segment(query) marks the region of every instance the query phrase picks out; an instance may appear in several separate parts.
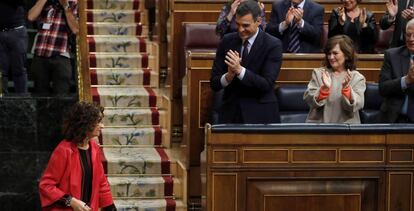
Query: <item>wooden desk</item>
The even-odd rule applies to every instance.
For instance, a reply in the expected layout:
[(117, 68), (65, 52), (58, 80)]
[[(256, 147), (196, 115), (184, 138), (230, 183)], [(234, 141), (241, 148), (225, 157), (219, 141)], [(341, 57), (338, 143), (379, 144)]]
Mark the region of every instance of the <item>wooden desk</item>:
[(326, 126), (293, 125), (287, 131), (285, 126), (277, 124), (273, 126), (240, 126), (235, 130), (225, 126), (207, 126), (205, 150), (202, 155), (203, 204), (204, 211), (248, 211), (252, 210), (275, 211), (300, 211), (307, 210), (322, 211), (326, 210), (345, 211), (390, 211), (413, 210), (414, 134), (414, 125), (408, 125), (405, 129), (398, 131), (384, 127), (373, 125), (364, 125), (370, 127), (369, 131), (356, 131), (344, 124), (322, 129)]
[[(205, 123), (209, 122), (209, 113), (212, 103), (213, 97), (209, 82), (212, 64), (215, 56), (214, 52), (197, 53), (191, 52), (187, 52), (187, 65), (186, 75), (183, 82), (183, 142), (185, 146), (186, 155), (189, 161), (189, 169), (190, 187), (192, 184), (196, 185), (199, 180), (198, 178), (200, 161), (199, 156), (204, 147), (203, 145), (204, 133), (204, 127)], [(310, 79), (313, 68), (320, 67), (323, 59), (323, 54), (300, 54), (296, 55), (290, 54), (284, 54), (283, 59), (282, 68), (276, 83), (307, 83)], [(371, 55), (366, 55), (361, 54), (358, 59), (357, 68), (366, 78), (368, 82), (378, 82), (380, 68), (382, 64), (383, 58), (383, 54)], [(189, 189), (190, 195), (198, 193), (193, 193)]]

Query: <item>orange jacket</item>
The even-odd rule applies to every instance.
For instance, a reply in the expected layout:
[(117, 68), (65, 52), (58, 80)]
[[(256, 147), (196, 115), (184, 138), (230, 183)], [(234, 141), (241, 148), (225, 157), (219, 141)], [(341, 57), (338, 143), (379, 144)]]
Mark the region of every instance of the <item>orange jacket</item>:
[[(77, 146), (69, 141), (63, 139), (55, 149), (52, 154), (43, 175), (40, 180), (39, 187), (39, 192), (42, 209), (46, 211), (53, 211), (72, 210), (71, 206), (67, 208), (55, 204), (55, 202), (62, 198), (65, 194), (69, 194), (77, 199), (81, 199), (81, 188), (82, 171), (79, 152)], [(99, 147), (93, 139), (89, 142), (91, 149), (92, 171), (93, 173), (92, 180), (92, 187), (90, 207), (91, 207), (93, 211), (98, 211), (98, 207), (105, 207), (113, 204), (113, 201), (109, 186), (101, 161), (101, 152)]]

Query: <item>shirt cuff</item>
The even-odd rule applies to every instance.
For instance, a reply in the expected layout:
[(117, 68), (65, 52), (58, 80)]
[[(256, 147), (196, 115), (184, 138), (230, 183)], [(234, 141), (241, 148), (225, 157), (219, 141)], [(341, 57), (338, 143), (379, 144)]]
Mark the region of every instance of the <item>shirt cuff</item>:
[(298, 26), (301, 30), (304, 26), (304, 21), (302, 18), (301, 21), (298, 25)]
[(282, 35), (283, 33), (286, 29), (284, 26), (284, 22), (281, 22), (279, 25), (279, 31)]
[(224, 87), (225, 87), (229, 85), (229, 83), (226, 79), (226, 77), (227, 73), (225, 74), (223, 74), (220, 80), (220, 82), (223, 88)]
[(351, 88), (352, 87), (348, 86), (347, 87), (342, 89), (342, 91), (341, 91), (343, 96), (345, 96), (351, 103), (352, 99), (351, 92)]
[(237, 75), (237, 76), (241, 81), (243, 79), (245, 74), (246, 70), (243, 66), (240, 73), (240, 74)]
[(325, 90), (321, 88), (319, 90), (319, 96), (317, 98), (317, 102), (321, 102), (320, 101), (325, 99), (329, 96), (330, 92), (330, 89), (326, 90)]
[(402, 76), (404, 77), (401, 77), (401, 82), (400, 80), (402, 90), (408, 89), (407, 88), (407, 86), (405, 78), (406, 80), (406, 76)]

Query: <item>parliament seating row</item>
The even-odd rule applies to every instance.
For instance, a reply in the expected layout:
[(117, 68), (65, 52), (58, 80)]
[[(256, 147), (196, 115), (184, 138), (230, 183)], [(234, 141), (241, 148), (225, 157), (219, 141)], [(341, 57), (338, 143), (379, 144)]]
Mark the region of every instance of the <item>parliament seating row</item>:
[[(305, 84), (282, 84), (275, 87), (275, 94), (277, 98), (281, 123), (305, 123), (306, 118), (309, 111), (309, 107), (303, 99), (304, 92), (306, 91), (307, 85)], [(378, 123), (380, 122), (380, 107), (383, 100), (379, 93), (378, 84), (374, 83), (366, 83), (366, 90), (364, 94), (364, 106), (360, 112), (361, 123), (365, 124)], [(218, 110), (221, 104), (222, 95), (224, 91), (214, 92), (213, 104), (211, 110), (211, 121), (213, 124), (218, 122)]]
[[(208, 51), (215, 50), (219, 42), (219, 38), (215, 32), (216, 23), (196, 23), (188, 22), (183, 24), (183, 29), (184, 33), (183, 40), (183, 48), (184, 52), (188, 50), (199, 51)], [(386, 30), (383, 30), (378, 27), (377, 29), (378, 33), (377, 41), (375, 47), (375, 53), (383, 53), (383, 51), (389, 47), (389, 43), (392, 36), (393, 26)], [(322, 50), (324, 45), (325, 45), (328, 38), (328, 25), (324, 24), (322, 33), (321, 38), (321, 48)]]

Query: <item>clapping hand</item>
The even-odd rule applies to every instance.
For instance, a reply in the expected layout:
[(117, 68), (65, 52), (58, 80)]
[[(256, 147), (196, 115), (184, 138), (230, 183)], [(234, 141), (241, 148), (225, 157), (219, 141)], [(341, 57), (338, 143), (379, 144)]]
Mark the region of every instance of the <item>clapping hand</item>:
[(414, 63), (412, 59), (410, 61), (410, 67), (407, 73), (406, 77), (405, 81), (406, 80), (407, 85), (410, 85), (414, 83)]
[(231, 5), (230, 11), (228, 15), (227, 16), (228, 21), (231, 21), (233, 17), (236, 13), (237, 8), (241, 2), (241, 0), (234, 0), (232, 4)]
[(292, 12), (293, 14), (295, 23), (299, 23), (302, 19), (303, 15), (303, 9), (299, 8), (293, 8)]
[(362, 8), (360, 13), (359, 20), (362, 27), (363, 28), (367, 27), (367, 23), (365, 22), (367, 17), (366, 8)]
[(325, 90), (330, 89), (331, 85), (331, 78), (329, 72), (328, 74), (328, 70), (327, 72), (326, 70), (322, 72), (322, 79), (323, 85), (320, 87)]
[(241, 70), (241, 63), (240, 65), (241, 59), (238, 52), (237, 51), (229, 50), (226, 55), (225, 58), (225, 63), (226, 63), (228, 67), (228, 71), (229, 73), (237, 75), (240, 74)]
[(287, 12), (286, 15), (285, 19), (286, 27), (288, 27), (292, 22), (294, 18), (294, 16), (293, 12), (294, 8), (292, 7), (290, 7)]
[(342, 83), (342, 87), (345, 88), (347, 88), (348, 87), (350, 82), (352, 78), (351, 71), (348, 69), (347, 69), (345, 77)]
[(391, 17), (395, 17), (398, 11), (398, 0), (388, 0), (388, 2), (386, 4), (387, 9), (388, 13)]
[(73, 209), (75, 211), (92, 211), (92, 209), (84, 202), (80, 200), (73, 197), (70, 203), (70, 205)]
[(339, 20), (340, 25), (342, 25), (343, 26), (346, 20), (346, 16), (345, 9), (344, 7), (338, 7), (337, 10), (339, 17), (338, 22)]
[(409, 20), (413, 18), (414, 16), (414, 11), (412, 6), (409, 6), (409, 8), (405, 9), (401, 12), (401, 15), (404, 19)]

